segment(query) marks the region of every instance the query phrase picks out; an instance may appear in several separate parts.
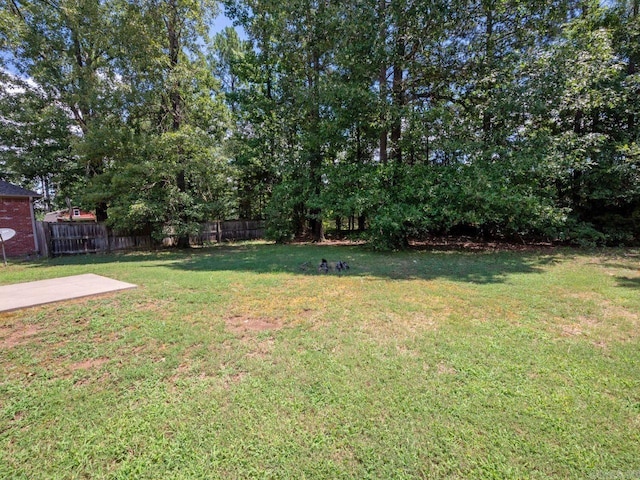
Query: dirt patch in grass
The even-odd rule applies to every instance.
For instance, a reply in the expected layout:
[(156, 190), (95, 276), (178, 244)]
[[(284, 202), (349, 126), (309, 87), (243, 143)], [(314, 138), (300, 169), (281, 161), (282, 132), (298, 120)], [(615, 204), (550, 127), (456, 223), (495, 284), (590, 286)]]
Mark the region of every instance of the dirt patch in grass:
[(69, 367), (71, 371), (86, 370), (97, 368), (103, 365), (109, 361), (109, 359), (102, 357), (103, 358), (89, 359), (85, 360), (71, 364)]
[(438, 375), (455, 375), (457, 374), (457, 370), (449, 365), (446, 364), (442, 362), (440, 362), (437, 366), (437, 371)]
[(272, 355), (275, 343), (275, 340), (272, 338), (267, 338), (261, 340), (252, 342), (248, 347), (250, 351), (246, 354), (248, 358), (256, 358), (262, 360), (267, 358)]
[(245, 316), (235, 316), (225, 320), (226, 327), (235, 334), (245, 334), (251, 332), (259, 332), (271, 330), (279, 330), (284, 326), (280, 320), (273, 319), (257, 318)]
[(1, 326), (0, 329), (0, 347), (5, 348), (12, 348), (21, 345), (30, 341), (40, 332), (40, 328), (36, 325), (30, 324), (15, 324), (17, 325)]
[(222, 387), (224, 390), (228, 390), (234, 386), (238, 384), (247, 376), (247, 372), (238, 372), (233, 374), (225, 376), (222, 382)]
[(563, 300), (570, 299), (573, 310), (570, 314), (553, 317), (549, 325), (552, 330), (561, 336), (568, 337), (575, 337), (580, 336), (592, 338), (596, 344), (602, 343), (627, 341), (636, 338), (640, 335), (640, 314), (632, 308), (615, 303), (600, 293), (592, 291), (572, 291), (566, 290), (561, 292)]
[(562, 336), (569, 336), (569, 337), (582, 335), (583, 334), (583, 330), (580, 325), (581, 324), (565, 324), (559, 326), (561, 333)]
[(619, 320), (605, 316), (597, 319), (589, 316), (578, 316), (574, 322), (570, 323), (558, 323), (555, 328), (561, 336), (568, 337), (576, 337), (580, 336), (593, 339), (594, 346), (605, 346), (610, 342), (625, 342), (638, 337), (637, 321)]
[(617, 318), (631, 322), (637, 324), (640, 320), (640, 315), (636, 312), (631, 311), (628, 309), (619, 305), (615, 305), (610, 301), (606, 301), (602, 302), (603, 311), (605, 318)]
[[(389, 342), (393, 343), (406, 338), (412, 338), (425, 332), (438, 330), (443, 322), (448, 322), (449, 312), (447, 309), (441, 311), (425, 312), (380, 312), (376, 317), (365, 319), (354, 327), (357, 329), (378, 340), (383, 343)], [(351, 323), (348, 328), (352, 328)]]
[(555, 246), (549, 242), (512, 242), (501, 240), (484, 240), (472, 237), (456, 236), (444, 236), (442, 237), (435, 237), (419, 240), (410, 241), (409, 245), (412, 249), (421, 250), (443, 250), (466, 251), (519, 251), (517, 252), (544, 251), (549, 252), (554, 250)]
[(299, 245), (311, 245), (334, 246), (359, 246), (366, 245), (368, 241), (361, 239), (352, 239), (346, 238), (339, 236), (328, 236), (320, 243), (314, 241), (310, 238), (301, 237), (297, 237), (292, 243)]
[(209, 375), (204, 371), (200, 371), (200, 365), (194, 366), (192, 365), (190, 360), (186, 359), (186, 362), (179, 365), (168, 379), (169, 388), (174, 394), (180, 389), (179, 384), (180, 382), (190, 378), (197, 378), (200, 380), (206, 379)]

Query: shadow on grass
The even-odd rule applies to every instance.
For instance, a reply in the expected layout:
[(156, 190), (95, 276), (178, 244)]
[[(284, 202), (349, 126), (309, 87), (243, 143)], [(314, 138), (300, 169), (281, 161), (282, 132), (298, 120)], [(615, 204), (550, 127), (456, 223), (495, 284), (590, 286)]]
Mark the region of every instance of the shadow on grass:
[(621, 270), (630, 270), (634, 271), (638, 268), (632, 264), (628, 264), (609, 262), (599, 264), (603, 267)]
[(640, 278), (618, 277), (616, 277), (617, 282), (617, 286), (627, 288), (640, 289)]
[[(65, 255), (52, 258), (45, 258), (34, 261), (29, 261), (30, 267), (48, 267), (58, 265), (64, 266), (77, 265), (132, 263), (138, 263), (148, 261), (178, 261), (183, 260), (189, 251), (184, 251), (169, 249), (152, 251), (127, 252), (125, 251), (106, 254), (102, 253), (94, 253), (74, 255)], [(192, 252), (198, 252), (195, 248)]]
[(307, 276), (322, 275), (318, 270), (319, 262), (324, 258), (330, 262), (345, 261), (350, 265), (350, 269), (343, 273), (331, 272), (327, 275), (342, 276), (374, 277), (398, 280), (423, 279), (445, 279), (479, 284), (502, 283), (512, 274), (535, 274), (544, 272), (544, 268), (573, 253), (546, 250), (538, 251), (478, 251), (422, 249), (390, 253), (374, 252), (363, 246), (302, 244), (282, 245), (259, 243), (237, 243), (185, 250), (161, 250), (150, 252), (141, 252), (71, 256), (42, 260), (32, 263), (32, 267), (115, 264), (122, 263), (130, 264), (133, 269), (137, 263), (143, 268), (156, 268), (160, 266), (186, 272), (193, 271), (224, 271), (260, 273), (282, 273)]
[(426, 280), (442, 278), (451, 280), (482, 284), (504, 282), (511, 274), (534, 274), (543, 272), (543, 267), (558, 261), (558, 255), (547, 252), (501, 252), (415, 251), (388, 253), (373, 252), (361, 246), (287, 245), (248, 244), (222, 246), (185, 253), (182, 258), (166, 265), (171, 268), (184, 271), (225, 271), (263, 273), (284, 273), (298, 275), (323, 275), (317, 271), (319, 263), (324, 258), (330, 262), (345, 261), (350, 265), (350, 269), (342, 273), (331, 272), (327, 275), (342, 276), (375, 277), (396, 280), (422, 279)]

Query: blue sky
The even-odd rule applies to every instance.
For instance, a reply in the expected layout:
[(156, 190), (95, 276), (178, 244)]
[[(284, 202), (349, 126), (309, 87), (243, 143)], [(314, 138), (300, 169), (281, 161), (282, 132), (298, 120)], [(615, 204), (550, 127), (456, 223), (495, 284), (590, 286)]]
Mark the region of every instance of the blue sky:
[[(232, 27), (234, 26), (232, 20), (227, 17), (222, 10), (221, 13), (214, 20), (212, 24), (209, 32), (211, 36), (221, 31), (226, 27), (230, 26)], [(241, 39), (247, 39), (246, 35), (242, 27), (234, 27), (238, 33)]]
[(210, 30), (210, 34), (212, 35), (221, 31), (228, 26), (233, 26), (232, 22), (224, 13), (222, 10), (221, 12), (214, 20), (211, 26)]

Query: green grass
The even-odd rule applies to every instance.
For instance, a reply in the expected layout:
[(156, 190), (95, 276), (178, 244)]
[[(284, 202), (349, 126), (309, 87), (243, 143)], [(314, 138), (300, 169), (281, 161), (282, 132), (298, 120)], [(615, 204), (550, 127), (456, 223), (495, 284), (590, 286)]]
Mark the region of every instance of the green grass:
[[(0, 270), (1, 285), (89, 272), (140, 285), (136, 290), (0, 314), (0, 478), (33, 479), (78, 478), (148, 479), (239, 478), (637, 478), (640, 474), (640, 254), (637, 250), (489, 252), (416, 251), (391, 254), (373, 253), (359, 247), (294, 245), (289, 246), (249, 243), (182, 252), (73, 257), (14, 264)], [(322, 258), (348, 261), (353, 267), (345, 274), (319, 275), (314, 266)]]

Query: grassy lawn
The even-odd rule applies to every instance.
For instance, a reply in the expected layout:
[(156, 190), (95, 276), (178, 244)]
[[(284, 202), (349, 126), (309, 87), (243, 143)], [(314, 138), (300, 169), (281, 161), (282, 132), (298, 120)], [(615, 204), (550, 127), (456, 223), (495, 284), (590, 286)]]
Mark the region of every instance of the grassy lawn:
[[(8, 313), (0, 314), (0, 478), (39, 479), (70, 478), (163, 479), (232, 478), (640, 478), (640, 254), (637, 250), (490, 252), (415, 251), (392, 254), (373, 253), (360, 247), (295, 245), (289, 246), (249, 243), (182, 252), (73, 257), (0, 266), (0, 285), (84, 273), (95, 273), (139, 285), (139, 289)], [(318, 275), (314, 266), (323, 258), (348, 261), (352, 267), (346, 274)]]

